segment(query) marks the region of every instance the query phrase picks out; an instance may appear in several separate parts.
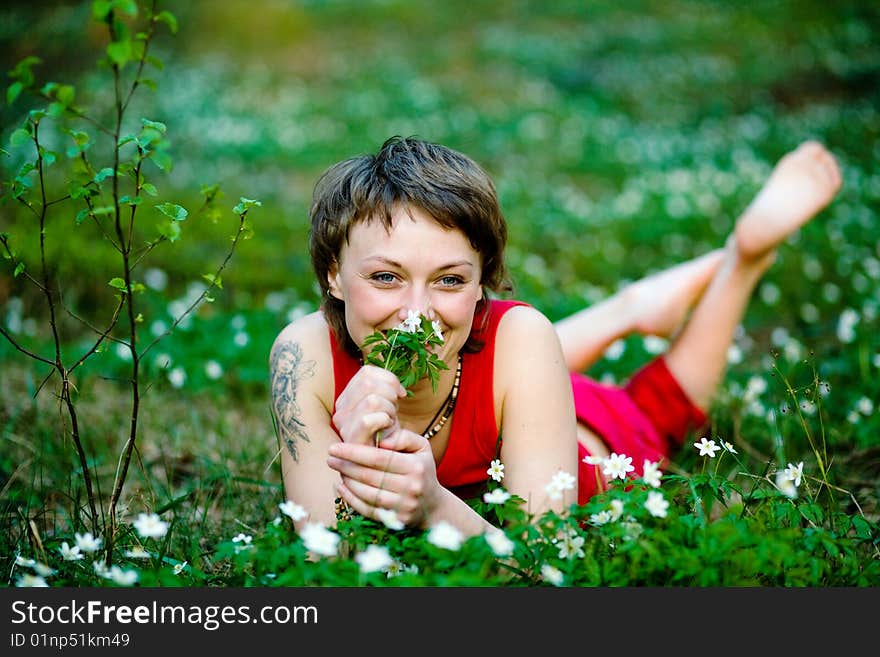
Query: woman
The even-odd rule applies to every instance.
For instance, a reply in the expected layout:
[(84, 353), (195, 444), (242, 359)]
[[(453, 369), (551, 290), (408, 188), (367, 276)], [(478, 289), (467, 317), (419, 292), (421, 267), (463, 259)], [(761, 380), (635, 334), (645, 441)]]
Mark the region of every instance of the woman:
[[(501, 459), (504, 488), (526, 500), (528, 510), (537, 515), (588, 500), (601, 483), (593, 462), (614, 452), (632, 457), (638, 475), (645, 460), (660, 461), (707, 419), (704, 413), (724, 372), (728, 349), (754, 287), (773, 260), (777, 245), (828, 204), (840, 187), (840, 174), (833, 156), (818, 143), (808, 141), (784, 157), (736, 225), (724, 248), (632, 284), (612, 297), (554, 324), (530, 304), (492, 299), (509, 289), (503, 258), (507, 230), (491, 178), (469, 157), (438, 144), (394, 137), (375, 154), (351, 158), (328, 169), (316, 184), (311, 212), (310, 253), (324, 299), (321, 310), (290, 323), (276, 338), (270, 358), (274, 410), (282, 443), (282, 469), (286, 495), (309, 511), (307, 520), (333, 524), (338, 498), (354, 511), (376, 519), (389, 509), (407, 526), (427, 527), (445, 520), (469, 536), (491, 528), (463, 499), (487, 481), (491, 460)], [(437, 353), (446, 363), (435, 392), (427, 378), (417, 382), (408, 396), (393, 373), (363, 362), (359, 346), (369, 334), (397, 326), (415, 311), (440, 327), (445, 340)], [(624, 387), (603, 386), (580, 374), (615, 340), (633, 331), (673, 337), (669, 350), (638, 372)], [(557, 485), (577, 473), (578, 487)]]

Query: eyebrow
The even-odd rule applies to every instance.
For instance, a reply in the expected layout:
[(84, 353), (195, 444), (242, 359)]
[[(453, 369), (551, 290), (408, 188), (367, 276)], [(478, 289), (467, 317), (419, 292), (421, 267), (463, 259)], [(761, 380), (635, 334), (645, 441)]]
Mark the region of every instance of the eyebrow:
[[(366, 262), (373, 261), (377, 261), (388, 266), (401, 269), (404, 268), (402, 264), (389, 258), (382, 256), (370, 256), (365, 259)], [(455, 267), (464, 266), (473, 268), (474, 264), (467, 260), (461, 260), (457, 261), (454, 261), (437, 268), (437, 271), (455, 268)]]

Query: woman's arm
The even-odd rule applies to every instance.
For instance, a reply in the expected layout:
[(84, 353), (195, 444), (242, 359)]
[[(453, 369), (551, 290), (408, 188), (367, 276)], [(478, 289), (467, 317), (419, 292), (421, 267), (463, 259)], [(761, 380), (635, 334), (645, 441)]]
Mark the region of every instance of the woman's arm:
[[(372, 366), (363, 367), (346, 387), (336, 404), (336, 414), (332, 416), (335, 385), (326, 323), (320, 314), (315, 313), (289, 325), (276, 338), (270, 354), (272, 401), (280, 441), (282, 473), (286, 497), (305, 508), (310, 515), (296, 524), (298, 528), (308, 521), (318, 521), (329, 527), (336, 523), (334, 498), (342, 496), (356, 512), (377, 519), (377, 508), (394, 509), (406, 525), (426, 527), (445, 519), (467, 535), (482, 533), (492, 526), (463, 501), (439, 484), (430, 444), (422, 436), (399, 428), (394, 400), (405, 393), (393, 374)], [(389, 436), (376, 447), (372, 441), (377, 430), (385, 430)], [(335, 432), (332, 422), (338, 427), (345, 441)]]
[(334, 502), (339, 475), (326, 466), (327, 451), (330, 445), (340, 440), (330, 424), (334, 389), (332, 362), (326, 324), (319, 313), (313, 313), (287, 326), (277, 337), (270, 352), (270, 375), (272, 406), (279, 442), (282, 475), (286, 497), (305, 508), (309, 514), (307, 518), (297, 523), (298, 527), (307, 521), (316, 521), (328, 525), (335, 523)]
[[(543, 314), (531, 307), (517, 307), (508, 311), (500, 321), (496, 342), (495, 365), (495, 405), (502, 436), (501, 459), (505, 467), (504, 488), (527, 501), (527, 510), (537, 516), (550, 509), (561, 511), (577, 500), (577, 450), (576, 421), (570, 379), (558, 336), (552, 324)], [(560, 497), (549, 494), (546, 487), (560, 470), (575, 478), (573, 488), (561, 491)]]

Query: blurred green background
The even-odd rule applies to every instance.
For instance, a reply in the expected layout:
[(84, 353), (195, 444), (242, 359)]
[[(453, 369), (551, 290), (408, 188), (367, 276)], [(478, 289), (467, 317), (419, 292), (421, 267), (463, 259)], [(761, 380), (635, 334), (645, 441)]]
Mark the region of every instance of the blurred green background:
[[(554, 320), (595, 301), (633, 279), (719, 246), (777, 159), (806, 138), (822, 139), (837, 156), (844, 171), (844, 187), (834, 204), (790, 241), (755, 296), (737, 340), (718, 418), (739, 425), (748, 378), (780, 367), (797, 379), (830, 381), (828, 437), (842, 446), (872, 449), (878, 444), (873, 401), (878, 399), (880, 242), (877, 229), (880, 143), (880, 4), (860, 0), (735, 2), (716, 0), (553, 2), (458, 0), (434, 3), (390, 0), (238, 1), (177, 1), (160, 3), (179, 19), (177, 35), (163, 31), (152, 51), (166, 66), (150, 72), (158, 90), (140, 90), (129, 117), (166, 122), (175, 167), (170, 175), (150, 170), (162, 198), (195, 209), (202, 184), (220, 184), (224, 213), (243, 196), (263, 202), (251, 215), (254, 236), (235, 253), (217, 299), (162, 343), (150, 365), (157, 393), (212, 394), (247, 407), (247, 442), (271, 445), (266, 363), (272, 338), (290, 318), (313, 309), (317, 301), (307, 254), (307, 210), (312, 186), (322, 170), (343, 157), (373, 151), (390, 135), (414, 135), (460, 149), (494, 175), (511, 231), (509, 261), (518, 297), (535, 304)], [(100, 26), (89, 22), (89, 2), (6, 2), (0, 12), (0, 62), (7, 70), (26, 55), (40, 55), (39, 79), (74, 83), (80, 104), (98, 106), (110, 97), (108, 72), (94, 67), (106, 41)], [(185, 222), (181, 242), (157, 249), (143, 269), (146, 328), (158, 335), (224, 256), (237, 218), (230, 210), (219, 219)], [(100, 317), (113, 297), (105, 282), (118, 274), (119, 263), (89, 226), (74, 227), (75, 210), (57, 212), (48, 228), (49, 248), (69, 304), (84, 315)], [(0, 268), (0, 319), (25, 345), (42, 345), (44, 309), (38, 296), (7, 268)], [(618, 381), (663, 345), (632, 337), (594, 368), (595, 376)], [(35, 257), (33, 222), (8, 199), (1, 207), (0, 229), (16, 235), (22, 253)], [(39, 371), (1, 389), (7, 423), (23, 422), (18, 396), (37, 390)], [(23, 97), (1, 111), (4, 142), (33, 104)], [(126, 361), (112, 348), (96, 358), (90, 371), (110, 380)], [(0, 366), (7, 374), (25, 360), (2, 340)], [(3, 159), (4, 180), (13, 176), (25, 155), (12, 147)], [(750, 413), (762, 428), (776, 399)], [(808, 356), (811, 368), (794, 371)]]

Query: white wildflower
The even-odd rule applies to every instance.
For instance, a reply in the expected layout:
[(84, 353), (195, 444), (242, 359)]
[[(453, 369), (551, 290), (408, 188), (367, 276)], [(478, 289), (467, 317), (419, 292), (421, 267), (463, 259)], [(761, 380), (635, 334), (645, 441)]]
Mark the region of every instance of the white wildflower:
[(441, 521), (431, 527), (428, 533), (426, 540), (433, 545), (442, 548), (454, 551), (459, 550), (464, 540), (463, 534), (453, 525), (445, 521)]
[(278, 505), (282, 513), (290, 518), (295, 522), (299, 521), (307, 517), (308, 514), (302, 506), (295, 503), (291, 500), (287, 500)]
[(496, 488), (491, 491), (484, 493), (483, 497), (483, 501), (488, 504), (504, 504), (510, 499), (511, 495), (510, 493), (501, 488)]
[(486, 472), (494, 481), (499, 482), (503, 481), (504, 473), (504, 466), (500, 460), (494, 458), (491, 462), (489, 467)]
[(612, 452), (609, 457), (603, 460), (603, 473), (611, 479), (619, 478), (623, 481), (626, 477), (627, 473), (632, 472), (635, 467), (631, 465), (632, 458), (623, 454), (619, 454)]
[(397, 531), (404, 529), (404, 523), (399, 519), (395, 510), (393, 509), (377, 508), (376, 513), (377, 517), (383, 524), (385, 527)]
[(699, 451), (700, 456), (704, 456), (708, 455), (710, 458), (714, 458), (715, 452), (720, 450), (720, 447), (712, 440), (708, 440), (704, 436), (698, 443), (694, 443), (694, 445)]
[(494, 529), (484, 533), (484, 538), (494, 554), (499, 557), (509, 556), (513, 553), (515, 546), (508, 536), (501, 530)]
[(300, 533), (302, 541), (307, 550), (316, 554), (329, 557), (337, 555), (340, 536), (319, 523), (312, 522), (307, 524)]
[(160, 519), (159, 515), (155, 513), (140, 513), (137, 518), (133, 523), (133, 525), (140, 535), (145, 538), (162, 538), (167, 532), (170, 524)]
[(643, 472), (642, 479), (649, 485), (653, 487), (660, 487), (660, 480), (662, 476), (662, 473), (659, 468), (659, 463), (645, 459), (643, 465)]
[(375, 545), (369, 545), (364, 551), (360, 552), (355, 556), (355, 560), (363, 573), (384, 571), (390, 567), (393, 562), (387, 547)]
[(544, 580), (555, 586), (562, 586), (564, 579), (563, 573), (557, 568), (549, 564), (543, 564), (541, 568), (541, 575)]
[(662, 492), (658, 491), (651, 491), (649, 494), (644, 506), (652, 516), (662, 518), (666, 517), (669, 503), (664, 497)]

